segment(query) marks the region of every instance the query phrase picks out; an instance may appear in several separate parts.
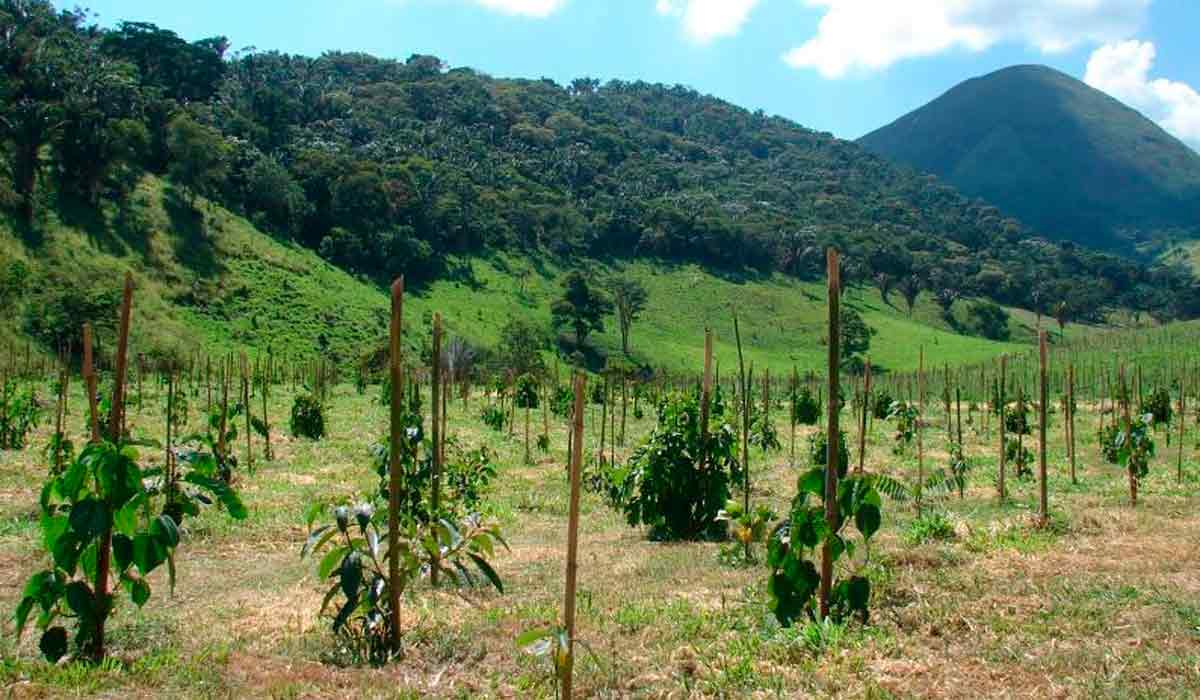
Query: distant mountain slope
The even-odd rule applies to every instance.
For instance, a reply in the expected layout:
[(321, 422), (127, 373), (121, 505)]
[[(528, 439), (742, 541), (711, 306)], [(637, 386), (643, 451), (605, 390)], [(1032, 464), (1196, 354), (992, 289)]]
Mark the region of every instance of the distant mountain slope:
[(1016, 66), (964, 82), (927, 105), (860, 139), (868, 150), (945, 179), (967, 194), (981, 197), (1044, 234), (1092, 246), (1132, 253), (1142, 243), (1171, 234), (1200, 236), (1200, 155), (1133, 109), (1070, 76), (1044, 66)]

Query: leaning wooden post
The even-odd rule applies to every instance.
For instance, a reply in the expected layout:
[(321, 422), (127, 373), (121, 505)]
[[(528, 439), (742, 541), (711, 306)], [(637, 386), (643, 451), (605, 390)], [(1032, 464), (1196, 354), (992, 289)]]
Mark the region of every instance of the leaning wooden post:
[[(1130, 414), (1130, 401), (1126, 381), (1125, 364), (1121, 363), (1119, 371), (1119, 378), (1121, 413), (1121, 429), (1124, 433), (1124, 439), (1128, 441), (1131, 437), (1131, 430), (1132, 422)], [(1138, 483), (1132, 463), (1127, 467), (1128, 475), (1131, 506), (1136, 507), (1137, 503)]]
[(870, 411), (870, 400), (872, 384), (872, 376), (871, 363), (868, 357), (865, 362), (864, 371), (864, 385), (861, 410), (862, 408), (859, 438), (859, 455), (857, 473), (862, 474), (864, 470), (865, 458), (865, 445), (868, 426), (868, 415)]
[(404, 430), (403, 419), (403, 386), (401, 334), (404, 278), (400, 277), (392, 285), (389, 355), (389, 365), (391, 384), (390, 409), (388, 539), (389, 602), (390, 608), (391, 646), (393, 653), (399, 653), (401, 646), (400, 623), (400, 552), (399, 522), (401, 479), (401, 454)]
[[(840, 271), (838, 251), (830, 247), (827, 252), (828, 300), (828, 342), (827, 381), (828, 397), (826, 429), (827, 434), (825, 489), (824, 494), (825, 516), (830, 532), (837, 532), (839, 513), (837, 490), (840, 436), (838, 428), (839, 410), (840, 310)], [(825, 620), (829, 617), (833, 567), (832, 540), (827, 537), (822, 547), (821, 572), (819, 599), (820, 620)]]
[(573, 439), (570, 466), (570, 484), (567, 545), (567, 559), (565, 575), (564, 619), (567, 642), (562, 672), (562, 697), (568, 700), (572, 699), (575, 632), (576, 626), (575, 614), (577, 571), (578, 534), (583, 434), (583, 419), (586, 377), (578, 371), (574, 378)]
[(1005, 478), (1007, 453), (1005, 416), (1006, 402), (1007, 355), (1000, 355), (1000, 372), (998, 380), (998, 391), (997, 395), (998, 409), (999, 458), (998, 467), (998, 492), (999, 500), (1002, 504), (1006, 498)]
[(1039, 468), (1039, 517), (1043, 525), (1048, 523), (1047, 456), (1046, 432), (1048, 407), (1047, 334), (1043, 329), (1039, 334), (1039, 450), (1038, 454)]

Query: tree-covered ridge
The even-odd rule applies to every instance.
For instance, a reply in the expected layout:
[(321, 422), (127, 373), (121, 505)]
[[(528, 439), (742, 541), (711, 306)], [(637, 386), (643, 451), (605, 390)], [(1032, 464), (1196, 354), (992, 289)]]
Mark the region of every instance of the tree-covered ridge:
[(1114, 304), (1152, 311), (1163, 317), (1200, 313), (1200, 297), (1189, 273), (1177, 268), (1149, 267), (1073, 246), (1048, 243), (986, 203), (968, 200), (944, 183), (891, 165), (857, 145), (675, 86), (579, 79), (564, 87), (545, 80), (500, 80), (423, 55), (399, 62), (353, 53), (331, 53), (315, 58), (254, 51), (229, 56), (223, 37), (190, 43), (149, 24), (125, 24), (112, 31), (91, 27), (80, 13), (56, 13), (44, 0), (0, 0), (4, 78), (4, 141), (11, 174), (5, 200), (32, 220), (36, 203), (50, 196), (120, 196), (143, 171), (167, 173), (185, 198), (205, 194), (281, 236), (293, 237), (342, 267), (382, 280), (404, 273), (412, 280), (446, 275), (445, 254), (538, 249), (560, 256), (645, 257), (692, 261), (732, 271), (777, 270), (808, 279), (820, 275), (824, 246), (835, 245), (845, 253), (844, 279), (910, 295), (913, 290), (949, 300), (976, 294), (1046, 312), (1063, 300), (1070, 318), (1095, 318)]
[(1200, 156), (1151, 120), (1099, 90), (1052, 68), (1031, 65), (1011, 67), (963, 82), (935, 100), (859, 140), (869, 150), (943, 178), (966, 193), (989, 199), (1048, 236), (1073, 240), (1084, 245), (1133, 253), (1173, 239), (1200, 237)]

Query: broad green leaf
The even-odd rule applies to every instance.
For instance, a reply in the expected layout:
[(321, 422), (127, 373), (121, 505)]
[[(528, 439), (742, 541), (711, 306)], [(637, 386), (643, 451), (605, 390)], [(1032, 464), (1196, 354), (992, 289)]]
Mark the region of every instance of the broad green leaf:
[(500, 593), (504, 593), (503, 583), (497, 574), (488, 562), (481, 557), (473, 553), (468, 552), (467, 554), (485, 576)]
[(83, 539), (90, 539), (98, 537), (104, 532), (109, 523), (109, 513), (106, 505), (91, 496), (76, 503), (70, 511), (69, 522), (72, 530)]
[(66, 629), (62, 627), (54, 627), (45, 631), (39, 641), (39, 649), (45, 658), (53, 664), (58, 662), (62, 657), (66, 655), (68, 648), (68, 635)]

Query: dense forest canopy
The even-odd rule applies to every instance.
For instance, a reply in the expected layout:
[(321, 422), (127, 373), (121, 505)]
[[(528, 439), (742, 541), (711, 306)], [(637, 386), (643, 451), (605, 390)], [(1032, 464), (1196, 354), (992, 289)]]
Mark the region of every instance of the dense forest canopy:
[(1113, 305), (1152, 312), (1160, 318), (1200, 316), (1200, 289), (1183, 268), (1146, 265), (1069, 244), (1051, 243), (982, 201), (966, 199), (946, 183), (891, 164), (857, 145), (675, 86), (579, 79), (564, 87), (547, 80), (500, 80), (420, 54), (401, 62), (338, 51), (314, 58), (253, 50), (232, 54), (224, 37), (189, 42), (148, 23), (124, 23), (112, 30), (95, 27), (79, 12), (57, 12), (45, 0), (0, 0), (1, 121), (5, 169), (0, 199), (16, 218), (36, 227), (37, 209), (65, 196), (96, 204), (103, 198), (121, 199), (144, 172), (166, 174), (187, 201), (209, 196), (275, 235), (296, 239), (343, 268), (383, 281), (401, 273), (418, 280), (443, 274), (446, 256), (509, 249), (588, 258), (636, 256), (695, 262), (735, 272), (778, 271), (808, 279), (823, 275), (824, 247), (835, 244), (845, 255), (844, 280), (879, 286), (884, 294), (914, 284), (934, 296), (981, 295), (1006, 304), (1062, 313), (1073, 320), (1097, 319)]

